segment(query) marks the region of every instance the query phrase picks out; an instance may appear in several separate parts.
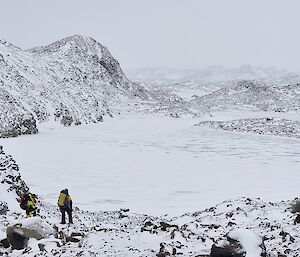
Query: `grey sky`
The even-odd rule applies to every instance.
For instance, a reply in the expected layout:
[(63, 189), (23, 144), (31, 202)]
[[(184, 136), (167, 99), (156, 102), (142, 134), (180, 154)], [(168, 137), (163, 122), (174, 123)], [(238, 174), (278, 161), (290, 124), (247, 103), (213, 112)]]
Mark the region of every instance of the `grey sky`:
[(35, 46), (48, 44), (56, 40), (75, 34), (80, 34), (92, 37), (109, 48), (112, 53), (120, 62), (123, 68), (136, 68), (162, 66), (166, 66), (178, 68), (199, 68), (214, 64), (221, 64), (229, 66), (234, 66), (247, 63), (254, 65), (281, 67), (296, 71), (300, 70), (299, 58), (300, 38), (299, 28), (300, 22), (300, 0), (294, 0), (128, 0), (22, 0), (2, 0), (0, 6), (1, 10), (0, 21), (0, 37), (23, 48), (29, 48)]

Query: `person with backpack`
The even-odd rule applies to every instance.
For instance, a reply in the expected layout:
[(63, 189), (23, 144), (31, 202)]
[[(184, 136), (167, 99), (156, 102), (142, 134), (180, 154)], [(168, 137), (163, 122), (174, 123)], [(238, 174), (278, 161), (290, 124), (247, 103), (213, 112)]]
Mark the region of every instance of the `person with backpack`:
[(36, 195), (28, 192), (29, 193), (25, 193), (19, 198), (21, 199), (17, 199), (20, 204), (20, 208), (26, 211), (26, 217), (28, 218), (33, 217), (37, 215), (37, 209), (36, 205), (37, 197)]
[(72, 199), (70, 195), (69, 194), (68, 189), (65, 189), (61, 191), (58, 199), (58, 205), (62, 214), (62, 217), (61, 224), (66, 224), (66, 220), (65, 215), (66, 211), (68, 215), (69, 224), (73, 224), (72, 213)]

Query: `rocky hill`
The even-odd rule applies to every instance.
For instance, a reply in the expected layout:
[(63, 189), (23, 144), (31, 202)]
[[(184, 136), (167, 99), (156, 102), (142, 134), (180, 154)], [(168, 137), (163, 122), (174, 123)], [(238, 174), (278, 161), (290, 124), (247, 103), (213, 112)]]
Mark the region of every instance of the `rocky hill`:
[(0, 144), (0, 214), (6, 214), (9, 208), (12, 211), (18, 209), (18, 204), (14, 198), (23, 193), (28, 191), (29, 189), (26, 184), (22, 179), (19, 171), (19, 167), (16, 162), (12, 157), (13, 156), (8, 155), (4, 152), (3, 148)]
[(254, 118), (250, 119), (242, 119), (227, 121), (203, 121), (197, 124), (197, 126), (207, 126), (216, 129), (221, 129), (227, 131), (232, 131), (246, 133), (251, 133), (263, 135), (285, 136), (288, 137), (300, 138), (300, 122), (296, 121), (278, 118)]
[(198, 107), (207, 111), (234, 110), (245, 110), (264, 111), (287, 112), (292, 111), (296, 112), (300, 110), (300, 83), (290, 84), (273, 84), (254, 81), (240, 81), (229, 87), (220, 89), (207, 95), (196, 97), (190, 102), (191, 106)]
[(108, 49), (91, 38), (76, 35), (61, 40), (47, 46), (34, 48), (25, 51), (3, 40), (0, 41), (0, 106), (2, 111), (0, 115), (0, 137), (16, 136), (22, 134), (28, 134), (37, 133), (37, 124), (46, 121), (55, 121), (67, 126), (74, 124), (78, 125), (83, 123), (98, 122), (102, 121), (104, 116), (135, 111), (149, 108), (150, 104), (161, 106), (164, 111), (177, 100), (172, 96), (164, 102), (160, 102), (159, 94), (147, 90), (142, 86), (127, 79), (122, 70), (117, 60), (113, 58)]
[(137, 82), (144, 83), (145, 87), (150, 90), (153, 89), (157, 89), (176, 94), (185, 99), (189, 100), (193, 97), (201, 96), (209, 94), (221, 89), (230, 88), (238, 82), (244, 80), (254, 80), (262, 83), (276, 85), (284, 85), (296, 83), (300, 81), (298, 73), (292, 73), (285, 70), (281, 70), (270, 67), (265, 68), (261, 67), (256, 67), (249, 65), (244, 65), (233, 68), (228, 68), (221, 66), (214, 65), (203, 69), (182, 70), (167, 68), (152, 68), (126, 71), (129, 78)]

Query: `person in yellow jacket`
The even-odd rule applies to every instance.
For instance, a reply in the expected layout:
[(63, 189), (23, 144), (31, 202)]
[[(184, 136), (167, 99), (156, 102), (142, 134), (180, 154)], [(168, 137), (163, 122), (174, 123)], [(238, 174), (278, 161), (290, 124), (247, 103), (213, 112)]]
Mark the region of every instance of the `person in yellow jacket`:
[(35, 216), (36, 216), (37, 206), (36, 208), (36, 204), (37, 196), (34, 194), (30, 193), (26, 193), (22, 195), (20, 199), (18, 199), (18, 200), (20, 204), (21, 209), (26, 210), (26, 217), (29, 218)]
[(58, 205), (62, 214), (62, 217), (61, 224), (66, 224), (66, 220), (65, 215), (66, 211), (68, 215), (69, 224), (71, 224), (73, 223), (72, 214), (72, 199), (70, 195), (69, 194), (68, 189), (65, 189), (61, 191), (58, 199)]

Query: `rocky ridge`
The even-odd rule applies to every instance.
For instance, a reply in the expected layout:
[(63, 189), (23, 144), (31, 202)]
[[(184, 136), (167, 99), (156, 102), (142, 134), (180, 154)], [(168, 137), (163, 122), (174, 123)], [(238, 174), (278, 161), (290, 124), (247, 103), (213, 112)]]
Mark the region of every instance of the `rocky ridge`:
[[(171, 108), (174, 103), (184, 105), (183, 100), (178, 97), (164, 95), (164, 101), (160, 103), (160, 92), (150, 92), (142, 86), (127, 79), (118, 62), (110, 53), (107, 48), (103, 46), (92, 38), (76, 35), (58, 41), (44, 47), (38, 47), (25, 51), (3, 40), (0, 40), (0, 106), (2, 111), (0, 115), (0, 137), (7, 137), (28, 134), (37, 133), (38, 123), (52, 121), (59, 123), (65, 126), (102, 122), (104, 116), (112, 117), (121, 113), (136, 112), (145, 110), (151, 112), (160, 111), (168, 115), (169, 110), (181, 113), (180, 109)], [(161, 107), (153, 110), (152, 106)], [(182, 111), (187, 111), (183, 106)]]
[(207, 126), (215, 129), (219, 129), (227, 131), (231, 131), (245, 133), (251, 133), (263, 135), (267, 135), (282, 136), (289, 137), (300, 138), (300, 122), (296, 121), (279, 118), (253, 118), (251, 119), (242, 119), (227, 121), (204, 121), (200, 122), (195, 126)]
[(207, 95), (201, 96), (196, 96), (190, 101), (190, 105), (196, 108), (200, 108), (211, 112), (215, 111), (236, 110), (264, 111), (285, 112), (298, 112), (300, 109), (300, 83), (290, 84), (276, 84), (262, 83), (258, 81), (240, 81), (229, 87), (220, 89)]

